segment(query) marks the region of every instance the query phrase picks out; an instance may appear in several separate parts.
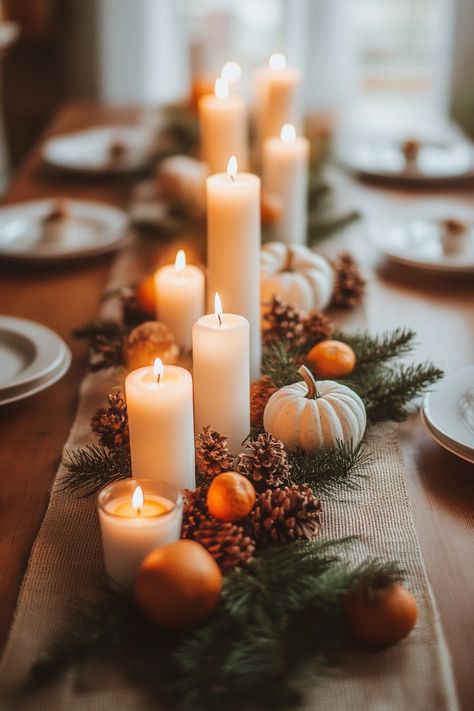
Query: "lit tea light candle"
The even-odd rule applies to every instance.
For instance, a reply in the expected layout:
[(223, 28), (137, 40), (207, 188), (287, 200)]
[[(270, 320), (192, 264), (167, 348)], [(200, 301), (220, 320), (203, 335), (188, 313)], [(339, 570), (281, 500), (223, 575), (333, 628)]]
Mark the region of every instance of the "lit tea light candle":
[(260, 180), (256, 175), (238, 172), (237, 158), (233, 155), (228, 162), (227, 172), (210, 176), (207, 180), (207, 220), (208, 296), (207, 300), (208, 310), (213, 309), (214, 292), (219, 292), (228, 312), (244, 316), (250, 324), (250, 374), (252, 379), (259, 378), (261, 363), (260, 285), (259, 263), (260, 255)]
[(215, 312), (201, 317), (193, 327), (193, 359), (195, 426), (196, 434), (200, 433), (204, 427), (209, 425), (221, 433), (228, 436), (230, 450), (237, 453), (241, 450), (241, 444), (250, 432), (249, 323), (242, 315), (223, 313), (220, 296), (215, 294)]
[(133, 582), (140, 565), (146, 555), (154, 549), (180, 538), (182, 515), (182, 495), (177, 489), (164, 482), (141, 479), (126, 479), (109, 484), (98, 495), (98, 508), (106, 570), (112, 581), (123, 586), (130, 586)]
[(275, 226), (275, 239), (290, 244), (305, 244), (307, 229), (307, 201), (309, 170), (309, 141), (302, 136), (297, 137), (295, 127), (291, 124), (284, 124), (279, 137), (267, 138), (264, 144), (262, 184), (265, 191), (269, 194), (279, 198), (281, 206), (281, 215)]
[(157, 319), (168, 326), (172, 331), (179, 346), (186, 351), (191, 350), (192, 336), (192, 328), (197, 319), (205, 313), (205, 281), (203, 272), (195, 266), (186, 264), (186, 258), (184, 250), (179, 250), (176, 256), (175, 264), (165, 266), (157, 270), (155, 274), (155, 289), (157, 309)]
[(245, 168), (248, 163), (248, 141), (247, 110), (245, 102), (241, 96), (235, 95), (229, 95), (229, 83), (220, 76), (215, 83), (214, 95), (207, 95), (202, 97), (199, 102), (199, 114), (201, 134), (202, 158), (207, 165), (211, 174), (226, 170), (229, 155), (235, 154), (241, 166)]
[(262, 151), (264, 141), (268, 138), (280, 135), (281, 127), (286, 123), (290, 123), (299, 127), (301, 119), (298, 93), (301, 82), (301, 73), (295, 68), (287, 67), (285, 56), (279, 52), (271, 55), (268, 66), (259, 68), (255, 76), (255, 111), (257, 142), (258, 151)]
[(195, 483), (195, 464), (193, 410), (192, 379), (190, 373), (182, 367), (168, 365), (164, 366), (158, 357), (153, 366), (143, 367), (129, 373), (125, 381), (125, 388), (129, 425), (132, 472), (135, 477), (166, 481), (179, 489), (188, 488), (194, 489)]

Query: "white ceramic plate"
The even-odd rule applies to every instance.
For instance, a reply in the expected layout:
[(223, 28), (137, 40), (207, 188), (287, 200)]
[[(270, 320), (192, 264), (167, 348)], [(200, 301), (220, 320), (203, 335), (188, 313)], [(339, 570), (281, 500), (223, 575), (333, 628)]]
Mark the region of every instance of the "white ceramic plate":
[(12, 403), (34, 395), (50, 387), (64, 376), (68, 370), (70, 366), (72, 358), (69, 348), (65, 345), (65, 350), (63, 358), (59, 364), (49, 373), (45, 376), (35, 380), (25, 385), (15, 388), (11, 388), (6, 391), (0, 392), (0, 406)]
[(117, 249), (125, 241), (128, 224), (128, 217), (123, 211), (101, 203), (65, 199), (60, 201), (66, 205), (69, 217), (65, 219), (54, 237), (47, 233), (43, 224), (44, 219), (49, 215), (55, 204), (56, 200), (41, 200), (14, 204), (0, 209), (0, 256), (18, 259), (35, 260), (56, 260), (92, 256)]
[(58, 366), (62, 361), (66, 352), (66, 344), (56, 333), (42, 325), (25, 319), (5, 316), (0, 316), (0, 393), (8, 389), (23, 386), (39, 378), (46, 376)]
[[(50, 139), (44, 144), (42, 153), (43, 157), (49, 164), (61, 169), (84, 172), (107, 173), (116, 173), (132, 171), (141, 168), (151, 159), (153, 148), (153, 133), (145, 126), (122, 126), (118, 125), (92, 128), (83, 131), (57, 136)], [(122, 147), (122, 154), (113, 158), (111, 154), (111, 147), (118, 144)]]
[(451, 447), (461, 456), (474, 458), (474, 364), (447, 375), (437, 384), (436, 389), (426, 395), (423, 401), (422, 410), (423, 415), (430, 432), (446, 445)]
[(474, 173), (474, 148), (470, 143), (462, 139), (449, 141), (421, 141), (416, 161), (407, 162), (402, 150), (400, 141), (392, 138), (376, 137), (360, 137), (351, 144), (347, 144), (342, 152), (342, 158), (349, 168), (366, 176), (413, 182), (432, 182), (471, 177)]
[(444, 437), (430, 426), (422, 410), (420, 410), (420, 414), (422, 422), (426, 431), (435, 442), (451, 453), (470, 463), (474, 463), (474, 454), (469, 453), (469, 451), (458, 446), (449, 439)]
[[(372, 218), (369, 222), (369, 232), (372, 243), (387, 257), (395, 262), (425, 270), (454, 274), (465, 274), (474, 273), (474, 210), (458, 204), (439, 204), (437, 209), (431, 208), (405, 214), (391, 215)], [(461, 220), (467, 228), (463, 238), (447, 237), (442, 222), (448, 219)], [(449, 239), (459, 242), (458, 248), (449, 252)]]

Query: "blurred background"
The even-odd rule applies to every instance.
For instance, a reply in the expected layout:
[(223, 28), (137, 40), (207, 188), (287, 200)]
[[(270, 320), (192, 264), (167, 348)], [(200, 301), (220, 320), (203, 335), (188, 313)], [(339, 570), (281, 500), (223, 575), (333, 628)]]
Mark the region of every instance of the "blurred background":
[(1, 7), (0, 40), (2, 24), (18, 23), (19, 35), (2, 53), (3, 108), (7, 148), (12, 166), (18, 165), (59, 104), (70, 99), (155, 105), (188, 97), (193, 80), (214, 79), (227, 59), (237, 59), (243, 68), (243, 90), (249, 92), (252, 68), (267, 61), (271, 52), (284, 51), (289, 62), (301, 66), (305, 82), (303, 94), (307, 110), (322, 109), (345, 121), (386, 127), (389, 123), (416, 126), (419, 122), (456, 121), (469, 134), (474, 137), (474, 0), (3, 0)]

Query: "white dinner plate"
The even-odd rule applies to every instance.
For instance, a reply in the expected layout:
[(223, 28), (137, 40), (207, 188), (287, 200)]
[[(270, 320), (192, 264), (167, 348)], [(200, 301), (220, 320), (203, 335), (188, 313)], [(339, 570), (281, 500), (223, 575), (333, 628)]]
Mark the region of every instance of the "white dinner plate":
[(430, 432), (445, 446), (450, 447), (457, 453), (465, 458), (474, 459), (474, 364), (447, 375), (436, 385), (436, 389), (428, 393), (424, 398), (422, 408), (423, 417)]
[(421, 141), (416, 159), (408, 162), (404, 156), (401, 140), (392, 138), (379, 136), (370, 137), (362, 136), (344, 146), (341, 157), (348, 167), (354, 171), (370, 177), (412, 182), (416, 183), (437, 182), (474, 176), (474, 149), (471, 143), (462, 139), (446, 141)]
[(424, 414), (423, 410), (420, 410), (420, 414), (422, 422), (426, 431), (433, 440), (442, 447), (451, 453), (470, 463), (474, 463), (474, 454), (463, 448), (462, 448), (454, 443), (448, 438), (443, 437), (441, 434), (431, 427)]
[(69, 348), (65, 345), (65, 350), (61, 361), (53, 370), (43, 377), (35, 380), (25, 385), (0, 392), (0, 406), (9, 404), (32, 396), (50, 387), (64, 376), (68, 370), (70, 366), (72, 358)]
[(61, 203), (65, 205), (68, 214), (53, 238), (46, 230), (44, 221), (54, 208), (57, 201), (51, 199), (19, 203), (0, 208), (0, 256), (25, 260), (52, 260), (88, 257), (117, 249), (125, 241), (128, 225), (128, 217), (123, 211), (105, 204), (89, 201), (81, 201), (70, 199), (61, 199)]
[(25, 385), (47, 375), (57, 367), (63, 360), (67, 347), (63, 340), (55, 333), (47, 327), (29, 320), (6, 316), (0, 316), (0, 392)]
[[(151, 159), (153, 151), (153, 133), (145, 126), (124, 126), (118, 125), (92, 128), (77, 132), (53, 137), (44, 143), (42, 153), (43, 157), (49, 164), (61, 169), (73, 171), (101, 173), (118, 173), (136, 170), (144, 166)], [(111, 151), (113, 146), (121, 146), (121, 154), (114, 157)]]
[[(379, 216), (369, 220), (369, 234), (372, 242), (386, 257), (395, 262), (420, 269), (455, 275), (474, 273), (474, 210), (466, 206), (455, 204), (440, 203), (436, 206), (431, 205), (429, 209), (421, 209), (417, 212), (411, 211), (405, 214)], [(465, 234), (460, 238), (447, 236), (442, 223), (450, 218), (463, 222), (466, 228)], [(457, 248), (452, 244), (459, 240)], [(449, 249), (450, 239), (453, 249)]]

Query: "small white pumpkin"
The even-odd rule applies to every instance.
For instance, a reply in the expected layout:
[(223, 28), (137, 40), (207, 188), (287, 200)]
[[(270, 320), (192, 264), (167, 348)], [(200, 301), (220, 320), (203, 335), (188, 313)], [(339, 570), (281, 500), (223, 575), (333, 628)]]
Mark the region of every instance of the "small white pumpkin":
[(263, 419), (264, 429), (276, 438), (280, 439), (289, 451), (301, 448), (308, 452), (312, 452), (333, 447), (339, 442), (356, 446), (361, 442), (367, 423), (365, 407), (360, 397), (348, 387), (330, 380), (316, 381), (307, 366), (301, 366), (298, 372), (303, 376), (304, 380), (281, 388), (271, 396), (266, 406)]
[(332, 268), (328, 260), (302, 245), (287, 245), (281, 242), (270, 242), (262, 247), (260, 263), (262, 305), (268, 304), (274, 296), (279, 296), (283, 302), (301, 311), (306, 312), (314, 308), (321, 311), (328, 306), (332, 295), (334, 278)]

